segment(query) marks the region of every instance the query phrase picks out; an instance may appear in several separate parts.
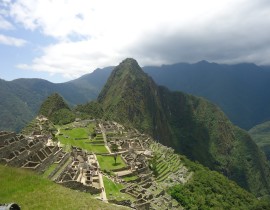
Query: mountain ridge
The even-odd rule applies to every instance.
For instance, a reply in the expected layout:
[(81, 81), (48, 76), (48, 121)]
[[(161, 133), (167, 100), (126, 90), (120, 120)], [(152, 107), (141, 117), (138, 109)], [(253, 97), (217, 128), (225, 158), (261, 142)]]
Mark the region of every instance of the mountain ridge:
[[(202, 61), (194, 64), (184, 63), (179, 63), (170, 65), (154, 66), (146, 66), (142, 69), (154, 79), (157, 84), (170, 88), (168, 89), (182, 91), (194, 95), (203, 97), (220, 106), (232, 122), (245, 129), (249, 129), (257, 124), (270, 120), (270, 109), (268, 105), (270, 102), (269, 83), (270, 75), (269, 66), (260, 66), (250, 63), (233, 65), (212, 63), (206, 61)], [(20, 131), (37, 113), (39, 107), (44, 99), (54, 92), (60, 93), (68, 103), (72, 106), (85, 103), (96, 99), (111, 72), (113, 67), (112, 66), (101, 69), (98, 69), (77, 79), (62, 83), (52, 83), (48, 81), (40, 79), (19, 79), (11, 81), (1, 80), (0, 85), (3, 94), (0, 97), (0, 103), (1, 109), (0, 116), (3, 121), (0, 125), (0, 129)], [(14, 106), (14, 110), (9, 108)], [(3, 123), (6, 121), (10, 123)]]
[[(106, 84), (98, 97), (98, 102), (102, 105), (106, 118), (133, 125), (134, 127), (151, 135), (156, 139), (165, 145), (173, 147), (176, 151), (187, 156), (194, 161), (198, 161), (209, 168), (221, 172), (240, 185), (258, 195), (269, 193), (270, 187), (270, 181), (267, 177), (270, 173), (269, 167), (262, 153), (246, 132), (234, 126), (217, 106), (204, 99), (178, 92), (171, 92), (166, 88), (157, 86), (151, 78), (145, 73), (140, 68), (135, 60), (126, 59), (117, 66), (113, 71)], [(134, 71), (129, 70), (134, 67)]]
[(256, 143), (262, 150), (266, 155), (268, 160), (270, 160), (270, 121), (268, 121), (261, 124), (257, 125), (248, 131), (250, 135), (251, 135), (253, 139)]
[[(74, 80), (64, 83), (53, 83), (43, 79), (35, 78), (28, 79), (24, 78), (14, 80), (10, 81), (0, 80), (0, 106), (1, 110), (0, 113), (0, 117), (2, 120), (0, 123), (0, 129), (3, 130), (17, 131), (18, 132), (30, 122), (38, 112), (40, 107), (42, 103), (47, 97), (53, 93), (57, 92), (64, 97), (65, 101), (71, 106), (88, 102), (90, 100), (96, 99), (98, 95), (101, 88), (107, 79), (106, 77), (107, 73), (105, 73), (110, 68), (104, 68), (104, 73), (103, 73), (102, 69), (97, 70), (92, 73), (81, 78), (83, 79), (86, 77), (88, 82), (84, 83), (80, 80)], [(89, 85), (89, 81), (93, 82), (96, 81), (101, 81), (100, 85), (94, 82), (94, 86)]]

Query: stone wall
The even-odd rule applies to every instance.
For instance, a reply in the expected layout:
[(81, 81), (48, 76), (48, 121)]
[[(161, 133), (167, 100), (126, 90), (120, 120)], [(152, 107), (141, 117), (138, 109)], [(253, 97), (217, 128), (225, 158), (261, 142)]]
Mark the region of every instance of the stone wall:
[(16, 136), (16, 133), (12, 132), (2, 131), (0, 131), (0, 141), (4, 141), (5, 140)]
[[(19, 150), (26, 145), (27, 145), (27, 139), (23, 138), (24, 139), (21, 139), (17, 136), (13, 136), (10, 138), (5, 139), (5, 141), (6, 143), (0, 147), (0, 159), (8, 156), (12, 151)], [(9, 143), (9, 141), (12, 137), (13, 138), (16, 140), (11, 143)]]
[(92, 194), (100, 194), (102, 190), (91, 186), (86, 186), (79, 182), (75, 181), (65, 181), (67, 182), (58, 183), (66, 187), (70, 188), (74, 190), (78, 190), (82, 192), (86, 192)]
[(55, 152), (55, 150), (53, 150), (53, 151), (49, 156), (45, 158), (42, 162), (36, 169), (38, 172), (43, 173), (48, 167), (49, 169), (49, 166), (55, 162), (62, 150), (62, 148), (60, 149)]
[(50, 180), (58, 171), (68, 160), (70, 156), (70, 153), (66, 153), (65, 155), (61, 160), (58, 165), (51, 173), (48, 177)]

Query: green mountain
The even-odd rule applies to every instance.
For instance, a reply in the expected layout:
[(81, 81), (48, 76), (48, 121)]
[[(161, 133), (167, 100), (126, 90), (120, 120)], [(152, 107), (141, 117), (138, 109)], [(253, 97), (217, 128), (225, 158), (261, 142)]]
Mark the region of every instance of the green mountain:
[(75, 120), (75, 116), (73, 112), (72, 112), (67, 104), (64, 100), (59, 94), (55, 93), (51, 95), (42, 103), (42, 104), (40, 108), (39, 114), (44, 116), (46, 117), (55, 124), (66, 124), (71, 122)]
[(268, 160), (270, 160), (270, 121), (267, 121), (267, 122), (260, 124), (256, 126), (249, 130), (249, 134), (253, 137), (252, 138), (256, 143), (262, 150), (266, 155)]
[(98, 94), (108, 78), (111, 71), (111, 66), (103, 69), (98, 69), (91, 73), (83, 76), (81, 78), (64, 83), (53, 83), (40, 79), (19, 79), (11, 81), (0, 80), (0, 119), (1, 117), (0, 126), (0, 130), (9, 130), (18, 132), (36, 116), (43, 101), (50, 95), (55, 92), (60, 93), (67, 103), (71, 106), (84, 103), (97, 98)]
[[(144, 72), (151, 76), (157, 84), (165, 86), (174, 91), (182, 91), (194, 95), (203, 97), (218, 105), (225, 113), (233, 123), (244, 129), (248, 129), (260, 123), (270, 120), (270, 110), (269, 106), (270, 100), (269, 93), (269, 86), (270, 74), (269, 67), (259, 66), (252, 64), (247, 64), (225, 65), (202, 61), (194, 64), (182, 63), (167, 65), (163, 65), (159, 67), (153, 66), (149, 66), (143, 67)], [(71, 106), (88, 102), (88, 101), (95, 100), (106, 82), (112, 71), (113, 67), (107, 67), (102, 69), (98, 69), (77, 79), (64, 83), (55, 84), (41, 79), (19, 79), (11, 81), (0, 80), (0, 89), (1, 93), (0, 98), (0, 117), (3, 119), (0, 123), (0, 129), (20, 131), (37, 113), (42, 101), (52, 93), (57, 92), (62, 95), (65, 100)]]
[(0, 130), (19, 130), (29, 122), (33, 117), (33, 115), (29, 109), (28, 105), (24, 102), (21, 99), (11, 92), (11, 88), (6, 81), (2, 80), (0, 80), (0, 120), (1, 118), (0, 125)]
[(259, 196), (270, 192), (270, 171), (269, 166), (264, 155), (246, 132), (233, 125), (218, 107), (204, 99), (178, 92), (172, 92), (164, 87), (157, 86), (151, 78), (145, 73), (142, 70), (134, 59), (127, 59), (114, 69), (106, 84), (98, 97), (98, 101), (102, 106), (106, 117), (134, 127), (151, 135), (157, 140), (163, 144), (174, 148), (178, 152), (185, 155), (192, 160), (197, 161), (210, 168), (221, 172), (244, 188)]
[(269, 86), (270, 74), (269, 68), (260, 66), (250, 63), (246, 63), (231, 65), (226, 65), (214, 63), (210, 63), (206, 61), (202, 61), (194, 64), (182, 63), (167, 65), (163, 65), (159, 67), (153, 66), (143, 67), (144, 71), (152, 77), (157, 84), (165, 86), (172, 90), (182, 91), (194, 95), (203, 97), (220, 106), (232, 122), (244, 129), (248, 129), (260, 123), (270, 120), (270, 90)]
[(103, 89), (98, 97), (98, 102), (102, 104), (103, 109), (105, 112), (105, 117), (113, 119), (120, 122), (138, 127), (143, 131), (151, 132), (153, 136), (158, 133), (156, 129), (162, 127), (164, 132), (168, 131), (162, 111), (161, 102), (157, 96), (156, 98), (157, 91), (157, 87), (152, 79), (147, 74), (143, 73), (137, 62), (132, 59), (127, 59), (114, 69)]

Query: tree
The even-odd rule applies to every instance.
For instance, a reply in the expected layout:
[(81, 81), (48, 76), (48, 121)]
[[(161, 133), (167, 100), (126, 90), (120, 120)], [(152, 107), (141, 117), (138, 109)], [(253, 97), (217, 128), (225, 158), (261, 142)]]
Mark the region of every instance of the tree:
[(116, 144), (112, 144), (111, 146), (111, 150), (114, 154), (115, 165), (116, 165), (116, 161), (118, 153), (116, 152), (120, 151), (118, 149), (118, 145)]

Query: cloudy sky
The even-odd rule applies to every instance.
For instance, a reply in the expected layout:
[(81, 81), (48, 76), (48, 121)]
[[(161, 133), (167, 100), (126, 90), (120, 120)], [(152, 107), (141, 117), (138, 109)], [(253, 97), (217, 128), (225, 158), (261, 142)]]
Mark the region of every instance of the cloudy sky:
[(196, 62), (202, 60), (207, 60), (211, 62), (227, 63), (253, 62), (259, 65), (270, 65), (270, 0), (149, 0), (145, 1), (137, 0), (0, 0), (0, 78), (7, 80), (23, 77), (35, 77), (47, 79), (54, 82), (61, 82), (69, 80), (90, 72), (99, 67), (116, 65), (127, 57), (134, 57), (141, 66), (168, 64), (180, 62)]

